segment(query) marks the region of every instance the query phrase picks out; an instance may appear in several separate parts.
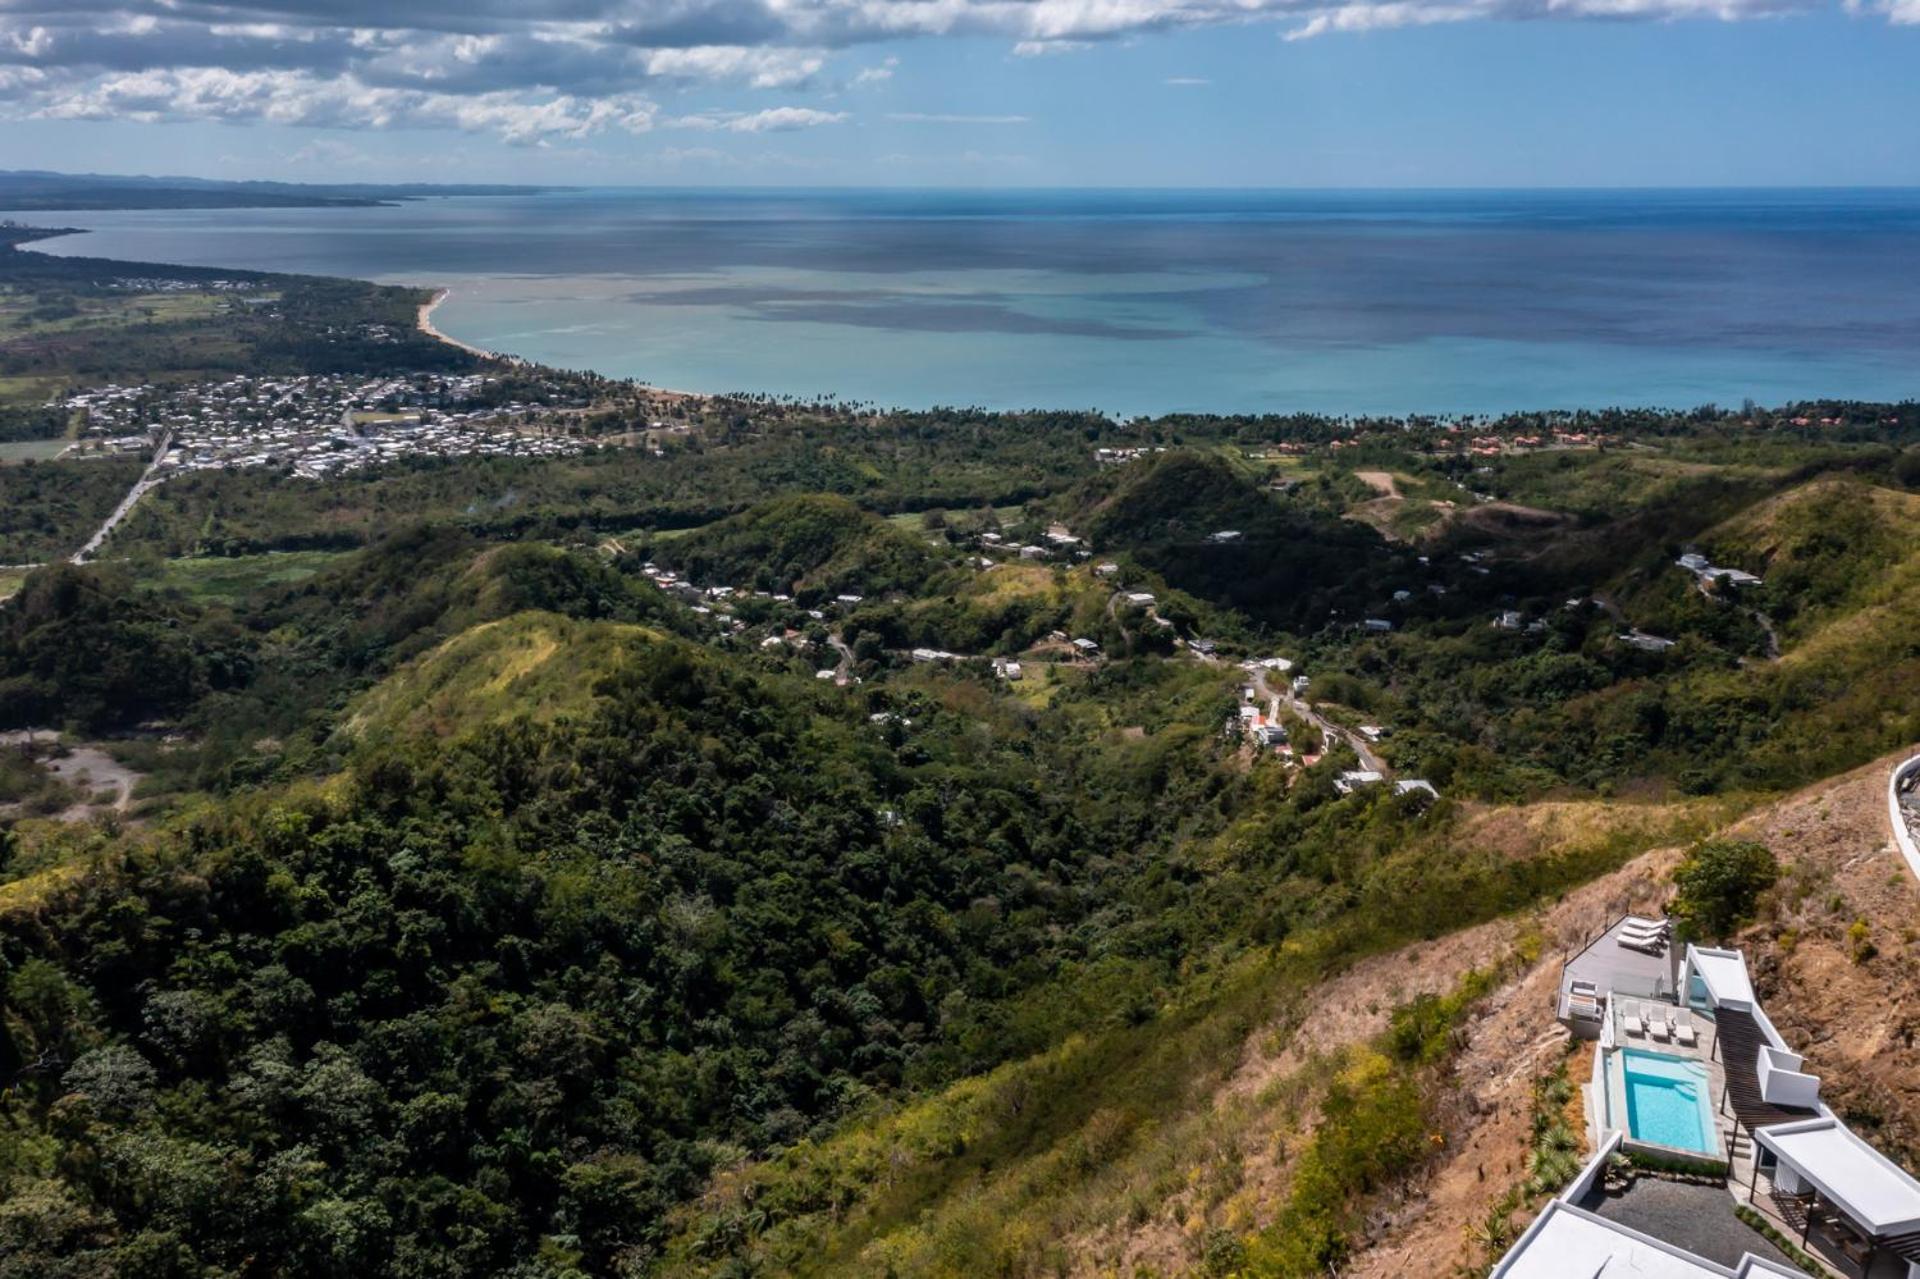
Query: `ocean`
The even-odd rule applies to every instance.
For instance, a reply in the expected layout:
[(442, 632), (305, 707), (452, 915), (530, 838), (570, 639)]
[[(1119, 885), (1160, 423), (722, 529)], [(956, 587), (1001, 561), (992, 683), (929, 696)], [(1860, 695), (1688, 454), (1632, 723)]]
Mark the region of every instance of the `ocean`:
[(420, 201), (384, 208), (34, 213), (21, 220), (86, 227), (91, 234), (44, 243), (45, 251), (149, 261), (321, 273), (450, 287), (435, 324), (478, 346), (679, 389), (821, 396), (907, 407), (1092, 408), (1123, 415), (1177, 412), (1477, 413), (1580, 407), (1771, 403), (1806, 397), (1897, 399), (1920, 396), (1920, 190), (1325, 192), (1267, 191), (749, 191), (611, 189)]

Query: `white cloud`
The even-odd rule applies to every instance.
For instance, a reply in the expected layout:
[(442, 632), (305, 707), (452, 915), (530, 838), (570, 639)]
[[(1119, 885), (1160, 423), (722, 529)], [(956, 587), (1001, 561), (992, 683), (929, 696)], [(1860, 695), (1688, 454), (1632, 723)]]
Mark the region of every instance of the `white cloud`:
[(1893, 24), (1920, 25), (1920, 0), (1731, 0), (404, 0), (0, 0), (0, 118), (34, 114), (59, 117), (300, 122), (335, 118), (355, 127), (419, 125), (498, 133), (519, 140), (649, 126), (653, 108), (639, 96), (689, 84), (791, 92), (885, 83), (894, 73), (894, 58), (835, 78), (825, 71), (838, 51), (882, 41), (966, 36), (1001, 39), (1018, 57), (1046, 56), (1155, 32), (1266, 22), (1281, 26), (1288, 39), (1466, 21), (1731, 21), (1839, 9)]
[(1174, 87), (1204, 87), (1212, 85), (1211, 79), (1202, 77), (1177, 76), (1166, 78), (1162, 83)]
[(1043, 57), (1083, 50), (1091, 47), (1091, 41), (1068, 39), (1021, 40), (1012, 47), (1013, 56), (1024, 58)]
[(894, 122), (966, 125), (1021, 125), (1029, 122), (1029, 117), (1022, 115), (979, 115), (911, 112), (888, 113), (885, 118)]
[(1884, 15), (1892, 25), (1920, 25), (1920, 0), (1865, 0), (1847, 0), (1846, 6), (1850, 12), (1862, 11)]
[(666, 122), (670, 127), (748, 133), (785, 132), (844, 122), (850, 116), (844, 112), (831, 112), (801, 107), (779, 107), (748, 113), (708, 113), (681, 117)]
[(322, 79), (302, 72), (231, 72), (214, 68), (183, 71), (152, 71), (102, 77), (77, 92), (62, 95), (31, 113), (40, 118), (86, 120), (261, 120), (282, 125), (339, 128), (445, 128), (490, 133), (512, 144), (540, 144), (554, 138), (578, 139), (613, 127), (640, 134), (652, 129), (657, 109), (650, 100), (631, 94), (584, 100), (567, 94), (532, 100), (508, 92), (465, 95), (371, 87), (347, 80)]
[(689, 48), (664, 48), (645, 51), (640, 58), (646, 72), (655, 76), (704, 81), (738, 80), (756, 88), (793, 88), (804, 84), (816, 75), (825, 63), (825, 54), (815, 49), (772, 48), (752, 48), (736, 46), (704, 46)]

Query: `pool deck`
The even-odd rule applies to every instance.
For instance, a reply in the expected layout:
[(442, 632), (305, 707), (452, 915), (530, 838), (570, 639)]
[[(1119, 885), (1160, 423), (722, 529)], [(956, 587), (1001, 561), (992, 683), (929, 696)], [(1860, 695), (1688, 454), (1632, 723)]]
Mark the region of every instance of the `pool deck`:
[(1628, 1145), (1698, 1157), (1701, 1153), (1638, 1139), (1629, 1129), (1623, 1069), (1618, 1053), (1625, 1048), (1701, 1062), (1706, 1071), (1708, 1122), (1714, 1137), (1715, 1150), (1705, 1157), (1724, 1161), (1730, 1157), (1728, 1132), (1732, 1123), (1730, 1114), (1721, 1114), (1719, 1102), (1725, 1087), (1724, 1071), (1714, 1052), (1715, 1030), (1711, 1016), (1696, 1011), (1691, 1015), (1697, 1043), (1684, 1047), (1671, 1039), (1655, 1039), (1650, 1032), (1630, 1037), (1624, 1027), (1620, 1004), (1643, 1002), (1614, 1000), (1613, 1050), (1609, 1054), (1606, 1072), (1607, 1108), (1606, 1125), (1625, 1130)]

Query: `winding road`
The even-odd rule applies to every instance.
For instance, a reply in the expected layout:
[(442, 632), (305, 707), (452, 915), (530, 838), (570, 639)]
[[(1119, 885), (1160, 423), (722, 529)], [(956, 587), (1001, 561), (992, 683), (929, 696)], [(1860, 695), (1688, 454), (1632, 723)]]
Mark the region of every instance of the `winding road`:
[(1362, 737), (1334, 723), (1313, 709), (1310, 703), (1294, 695), (1290, 683), (1284, 683), (1276, 690), (1269, 680), (1270, 671), (1263, 666), (1254, 670), (1254, 680), (1257, 693), (1266, 700), (1275, 713), (1283, 706), (1320, 731), (1324, 740), (1342, 740), (1354, 750), (1362, 768), (1379, 773), (1383, 778), (1391, 779), (1392, 771)]
[(850, 675), (855, 658), (853, 651), (839, 634), (828, 631), (828, 643), (838, 655), (838, 661), (835, 668), (836, 679), (846, 679)]

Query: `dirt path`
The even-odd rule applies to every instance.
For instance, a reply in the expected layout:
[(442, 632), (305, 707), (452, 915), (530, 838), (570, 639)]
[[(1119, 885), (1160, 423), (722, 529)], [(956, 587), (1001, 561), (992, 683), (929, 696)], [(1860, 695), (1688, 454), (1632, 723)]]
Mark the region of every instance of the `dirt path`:
[(1402, 495), (1398, 487), (1396, 477), (1388, 471), (1354, 471), (1356, 478), (1367, 484), (1383, 497), (1394, 499), (1401, 499)]
[[(56, 758), (42, 758), (39, 763), (52, 776), (84, 793), (88, 797), (56, 815), (56, 820), (72, 823), (88, 820), (100, 807), (91, 802), (94, 795), (110, 789), (114, 794), (109, 807), (123, 814), (131, 808), (134, 788), (145, 775), (126, 766), (98, 747), (82, 744), (69, 746), (66, 754)], [(15, 730), (0, 734), (0, 747), (22, 746), (30, 740), (52, 742), (58, 735), (46, 730)]]

